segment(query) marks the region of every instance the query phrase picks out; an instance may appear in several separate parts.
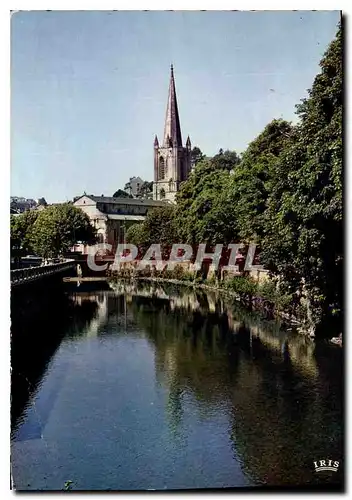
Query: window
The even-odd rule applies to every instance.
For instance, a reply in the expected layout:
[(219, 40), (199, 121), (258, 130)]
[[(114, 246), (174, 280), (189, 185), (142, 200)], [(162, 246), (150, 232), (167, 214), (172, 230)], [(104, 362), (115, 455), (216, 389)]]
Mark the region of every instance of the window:
[(165, 162), (163, 157), (160, 157), (159, 160), (159, 179), (164, 179), (165, 177)]
[(165, 198), (165, 189), (163, 188), (161, 188), (160, 193), (160, 198), (163, 199)]

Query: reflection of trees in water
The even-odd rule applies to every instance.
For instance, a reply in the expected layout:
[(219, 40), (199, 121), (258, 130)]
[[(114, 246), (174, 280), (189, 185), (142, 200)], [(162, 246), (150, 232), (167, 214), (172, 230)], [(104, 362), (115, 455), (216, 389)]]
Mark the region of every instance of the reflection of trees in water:
[(93, 319), (95, 318), (99, 310), (98, 297), (94, 296), (92, 297), (80, 297), (79, 301), (72, 297), (70, 298), (68, 311), (70, 320), (65, 332), (68, 337), (74, 337), (79, 336), (89, 328)]
[[(233, 413), (232, 424), (232, 438), (234, 442), (236, 451), (242, 456), (245, 470), (255, 479), (266, 484), (282, 484), (288, 482), (291, 474), (294, 479), (294, 483), (301, 479), (302, 460), (306, 458), (306, 450), (299, 447), (306, 446), (307, 433), (309, 429), (305, 428), (306, 419), (310, 416), (310, 405), (315, 404), (315, 395), (311, 393), (311, 388), (306, 389), (302, 377), (294, 371), (287, 350), (281, 358), (268, 350), (257, 337), (251, 344), (251, 358), (242, 355), (242, 367), (240, 371), (236, 386), (232, 388)], [(310, 475), (310, 463), (306, 472)]]
[(313, 460), (328, 457), (335, 459), (341, 458), (342, 387), (341, 382), (342, 350), (317, 348), (303, 337), (282, 330), (278, 323), (262, 321), (256, 314), (248, 312), (215, 293), (196, 292), (191, 289), (149, 283), (141, 287), (135, 285), (123, 290), (124, 294), (100, 292), (93, 294), (78, 293), (71, 299), (62, 294), (39, 297), (40, 309), (33, 314), (16, 303), (12, 303), (12, 423), (18, 422), (24, 407), (33, 394), (64, 334), (75, 337), (83, 335), (117, 335), (128, 333), (145, 337), (155, 350), (156, 379), (168, 390), (167, 411), (172, 431), (177, 435), (183, 420), (186, 400), (190, 398), (203, 418), (218, 411), (227, 416), (229, 423), (229, 437), (233, 443), (234, 454), (240, 458), (244, 470), (257, 481), (269, 484), (281, 484), (313, 481), (311, 469)]
[[(314, 351), (314, 344), (303, 337), (281, 330), (279, 324), (261, 321), (255, 313), (248, 314), (241, 308), (224, 303), (211, 304), (203, 294), (193, 294), (194, 309), (192, 310), (190, 297), (174, 297), (170, 294), (171, 304), (177, 303), (178, 307), (172, 307), (172, 315), (167, 305), (154, 299), (154, 304), (143, 308), (137, 301), (132, 303), (133, 313), (155, 347), (157, 379), (169, 388), (168, 410), (172, 428), (177, 429), (182, 419), (185, 394), (192, 394), (202, 414), (215, 411), (228, 413), (231, 424), (230, 437), (234, 444), (234, 453), (240, 457), (244, 469), (255, 481), (267, 484), (292, 484), (324, 482), (312, 469), (312, 462), (322, 456), (341, 458), (342, 445), (341, 436), (342, 412), (337, 401), (341, 401), (341, 395), (332, 397), (335, 401), (333, 409), (329, 403), (331, 392), (325, 394), (321, 386), (323, 378)], [(341, 374), (338, 368), (335, 379), (341, 382)]]
[(32, 296), (30, 302), (12, 298), (11, 305), (11, 421), (13, 429), (17, 425), (25, 407), (33, 396), (46, 370), (49, 363), (60, 344), (65, 334), (76, 335), (87, 327), (97, 311), (97, 303), (93, 301), (83, 301), (79, 304), (71, 299), (60, 290), (56, 293), (52, 290), (50, 294), (43, 292)]
[[(315, 457), (333, 456), (341, 460), (342, 444), (340, 437), (335, 438), (331, 433), (329, 427), (341, 429), (342, 413), (338, 411), (330, 412), (319, 388), (320, 381), (317, 376), (313, 379), (304, 377), (294, 368), (287, 350), (281, 358), (271, 352), (258, 341), (253, 343), (253, 354), (255, 362), (243, 361), (249, 365), (241, 370), (237, 385), (233, 390), (234, 411), (232, 429), (232, 438), (235, 444), (235, 448), (243, 458), (245, 470), (253, 477), (268, 484), (277, 484), (322, 483), (325, 479), (313, 472), (312, 463)], [(332, 479), (326, 478), (327, 483)]]
[[(136, 301), (132, 305), (135, 316), (145, 332), (148, 340), (152, 343), (155, 349), (155, 358), (156, 376), (160, 383), (167, 386), (169, 390), (167, 410), (170, 417), (171, 429), (176, 430), (181, 421), (183, 412), (183, 396), (192, 394), (198, 403), (203, 414), (223, 406), (227, 399), (227, 389), (236, 371), (237, 350), (235, 348), (234, 339), (229, 330), (226, 316), (210, 313), (206, 315), (197, 310), (193, 311), (189, 309), (173, 309), (171, 315), (167, 304), (154, 302), (154, 307), (141, 307), (140, 302)], [(204, 307), (204, 299), (197, 297), (197, 301)]]
[(133, 333), (136, 328), (136, 322), (129, 308), (130, 296), (101, 292), (95, 294), (90, 292), (85, 294), (78, 293), (70, 297), (77, 303), (82, 304), (92, 301), (96, 304), (96, 311), (93, 318), (90, 322), (88, 328), (79, 330), (74, 336), (98, 337), (105, 336), (118, 336)]

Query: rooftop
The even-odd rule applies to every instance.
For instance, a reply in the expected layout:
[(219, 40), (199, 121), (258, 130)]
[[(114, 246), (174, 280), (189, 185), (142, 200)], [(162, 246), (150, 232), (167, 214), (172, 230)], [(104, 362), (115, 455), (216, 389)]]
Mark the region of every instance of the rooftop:
[(135, 205), (158, 206), (164, 206), (169, 202), (165, 201), (157, 201), (149, 199), (142, 199), (115, 197), (110, 197), (90, 195), (86, 194), (88, 195), (83, 195), (79, 198), (75, 200), (75, 203), (80, 199), (85, 196), (97, 203), (112, 204)]

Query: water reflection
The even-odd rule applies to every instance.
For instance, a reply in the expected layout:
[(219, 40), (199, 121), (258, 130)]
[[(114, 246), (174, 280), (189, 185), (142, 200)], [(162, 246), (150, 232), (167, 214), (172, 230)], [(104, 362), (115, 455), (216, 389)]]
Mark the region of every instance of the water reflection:
[[(32, 351), (32, 342), (27, 342), (25, 352), (22, 344), (13, 349), (16, 370), (13, 385), (19, 401), (14, 406), (15, 429), (19, 428), (25, 414), (23, 400), (30, 401), (48, 365), (63, 337), (79, 343), (92, 339), (113, 342), (128, 338), (139, 359), (142, 340), (147, 342), (154, 355), (153, 363), (155, 380), (165, 396), (155, 403), (158, 419), (165, 419), (169, 435), (163, 446), (165, 455), (159, 464), (155, 457), (155, 473), (162, 482), (171, 445), (178, 454), (186, 453), (183, 466), (173, 480), (176, 487), (189, 487), (185, 475), (196, 471), (199, 464), (195, 463), (193, 471), (186, 471), (189, 457), (194, 451), (193, 434), (205, 424), (207, 431), (202, 437), (215, 452), (214, 459), (225, 474), (218, 484), (210, 475), (208, 484), (205, 478), (198, 480), (197, 487), (230, 486), (249, 484), (283, 485), (296, 484), (326, 484), (341, 481), (342, 473), (318, 475), (313, 471), (313, 461), (326, 458), (342, 461), (342, 354), (340, 349), (314, 345), (310, 340), (282, 328), (279, 323), (264, 321), (214, 292), (208, 293), (153, 284), (113, 284), (113, 291), (88, 292), (74, 292), (60, 304), (60, 311), (64, 310), (53, 326), (50, 320), (51, 338), (50, 347)], [(231, 476), (225, 450), (217, 443), (229, 440), (234, 460), (240, 464), (243, 476)], [(44, 320), (30, 328), (38, 332), (40, 343), (49, 342), (43, 331), (48, 325)], [(31, 384), (31, 391), (21, 381), (19, 366)], [(143, 488), (144, 483), (131, 476), (128, 483)], [(149, 421), (150, 433), (154, 432), (155, 422)], [(151, 444), (140, 441), (141, 450)], [(155, 381), (147, 379), (146, 384), (153, 385)], [(91, 474), (85, 481), (95, 481)], [(120, 351), (127, 344), (119, 343)], [(15, 323), (16, 336), (20, 328)], [(144, 408), (144, 400), (137, 403)], [(84, 483), (89, 488), (95, 486)], [(24, 370), (22, 363), (26, 359)]]
[(156, 307), (157, 320), (138, 305), (138, 299), (134, 304), (134, 314), (142, 324), (150, 339), (156, 346), (156, 368), (162, 378), (167, 374), (177, 422), (182, 408), (180, 397), (184, 388), (191, 389), (200, 405), (208, 411), (231, 411), (232, 419), (231, 435), (237, 453), (241, 454), (245, 470), (257, 481), (266, 484), (292, 484), (321, 481), (312, 471), (312, 461), (315, 456), (336, 456), (341, 458), (342, 442), (341, 428), (342, 412), (341, 403), (342, 397), (341, 350), (329, 349), (330, 371), (326, 373), (320, 356), (316, 355), (315, 344), (305, 337), (282, 330), (278, 323), (267, 323), (243, 310), (225, 302), (214, 293), (200, 294), (189, 292), (175, 296), (169, 291), (171, 316), (167, 309)]
[(42, 292), (25, 301), (12, 298), (11, 305), (11, 425), (14, 432), (23, 419), (23, 413), (36, 393), (51, 360), (65, 335), (76, 335), (89, 327), (95, 315), (99, 309), (98, 303), (94, 300), (82, 301), (72, 299), (61, 292), (48, 294)]

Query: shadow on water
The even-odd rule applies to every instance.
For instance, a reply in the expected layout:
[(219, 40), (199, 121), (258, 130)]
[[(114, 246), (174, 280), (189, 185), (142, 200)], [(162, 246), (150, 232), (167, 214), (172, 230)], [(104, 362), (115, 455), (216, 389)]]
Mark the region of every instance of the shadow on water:
[(343, 362), (342, 349), (331, 348), (325, 344), (316, 345), (310, 340), (282, 327), (281, 323), (265, 321), (257, 315), (249, 312), (214, 292), (195, 291), (167, 285), (111, 283), (112, 291), (76, 287), (70, 288), (70, 293), (41, 298), (40, 313), (25, 309), (15, 302), (12, 307), (12, 422), (15, 429), (20, 422), (25, 409), (43, 378), (48, 365), (64, 336), (75, 337), (93, 335), (99, 338), (119, 338), (130, 334), (142, 336), (154, 352), (155, 377), (159, 385), (167, 389), (166, 414), (170, 430), (176, 439), (184, 424), (191, 399), (202, 421), (222, 414), (227, 419), (226, 432), (231, 444), (233, 456), (240, 462), (243, 473), (256, 485), (328, 485), (341, 483), (343, 476), (342, 467), (338, 473), (317, 474), (313, 468), (313, 461), (324, 459), (339, 460), (342, 465), (343, 453)]
[(75, 300), (61, 288), (48, 290), (42, 289), (34, 289), (30, 295), (16, 294), (11, 297), (11, 421), (12, 433), (21, 421), (24, 410), (29, 403), (42, 379), (51, 360), (65, 335), (77, 335), (88, 327), (98, 310), (98, 303), (89, 299), (79, 301)]
[[(339, 483), (342, 479), (343, 437), (343, 362), (342, 349), (331, 347), (326, 344), (317, 344), (301, 335), (282, 329), (280, 323), (265, 321), (257, 315), (226, 301), (215, 293), (208, 293), (185, 291), (181, 294), (171, 287), (162, 286), (160, 296), (169, 295), (169, 302), (157, 299), (155, 288), (153, 301), (138, 297), (132, 302), (133, 315), (146, 331), (149, 341), (155, 345), (156, 369), (161, 379), (168, 372), (170, 388), (170, 411), (176, 428), (182, 416), (182, 395), (187, 391), (193, 393), (201, 406), (205, 404), (208, 412), (225, 409), (230, 413), (232, 422), (230, 433), (235, 455), (240, 455), (244, 471), (258, 484), (274, 485), (321, 484)], [(338, 473), (329, 473), (323, 477), (315, 472), (313, 462), (321, 459), (339, 460), (341, 467)], [(172, 376), (170, 381), (170, 364)]]

